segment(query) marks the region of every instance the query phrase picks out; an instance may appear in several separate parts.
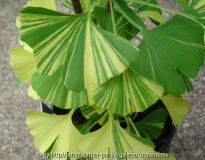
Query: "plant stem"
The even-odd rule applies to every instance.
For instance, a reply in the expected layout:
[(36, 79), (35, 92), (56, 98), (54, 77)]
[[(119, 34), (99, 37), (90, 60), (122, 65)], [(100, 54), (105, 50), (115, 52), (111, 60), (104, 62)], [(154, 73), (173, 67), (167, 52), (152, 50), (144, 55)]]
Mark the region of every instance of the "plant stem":
[(78, 0), (71, 0), (75, 13), (76, 14), (81, 14), (82, 13), (82, 9), (80, 3), (80, 1)]
[(109, 0), (109, 2), (111, 13), (112, 22), (113, 30), (114, 34), (117, 35), (116, 27), (115, 22), (114, 15), (114, 11), (113, 7), (112, 0)]

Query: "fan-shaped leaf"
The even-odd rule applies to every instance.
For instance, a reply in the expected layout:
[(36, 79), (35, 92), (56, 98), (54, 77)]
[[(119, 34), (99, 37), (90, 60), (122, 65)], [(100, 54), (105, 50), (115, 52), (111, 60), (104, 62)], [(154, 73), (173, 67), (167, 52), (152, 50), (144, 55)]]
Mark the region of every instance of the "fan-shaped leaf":
[(184, 117), (188, 110), (189, 106), (190, 103), (186, 100), (185, 100), (179, 95), (172, 95), (170, 94), (166, 96), (161, 98), (161, 99), (165, 105), (170, 115), (175, 126), (176, 127), (178, 123), (182, 122), (181, 121)]
[(118, 114), (124, 116), (128, 114), (132, 111), (137, 112), (143, 111), (151, 105), (153, 104), (162, 96), (163, 92), (163, 88), (160, 86), (151, 82), (144, 78), (140, 76), (136, 73), (130, 69), (128, 69), (120, 75), (110, 80), (106, 83), (93, 92), (93, 99), (97, 106), (102, 107), (100, 108), (108, 109), (112, 110), (115, 114)]
[[(143, 40), (139, 47), (141, 52), (140, 57), (136, 61), (131, 64), (131, 67), (141, 75), (146, 77), (152, 80), (157, 83), (161, 84), (165, 89), (165, 93), (172, 93), (179, 94), (184, 93), (187, 89), (186, 83), (183, 79), (178, 71), (180, 71), (184, 76), (189, 77), (195, 77), (199, 70), (200, 65), (204, 62), (204, 44), (203, 40), (204, 30), (199, 24), (192, 20), (181, 16), (177, 15), (161, 25), (151, 30), (142, 30)], [(186, 25), (189, 24), (189, 27)]]
[[(110, 157), (113, 152), (119, 157), (113, 157), (111, 158), (115, 160), (120, 159), (120, 155), (119, 155), (121, 152), (121, 157), (123, 153), (137, 153), (137, 152), (141, 153), (145, 153), (153, 151), (154, 145), (151, 141), (137, 136), (130, 133), (129, 133), (122, 128), (110, 117), (107, 123), (100, 129), (99, 130), (89, 134), (85, 135), (84, 135), (79, 139), (78, 144), (83, 153), (110, 153)], [(123, 160), (133, 160), (137, 158), (130, 158), (124, 157)], [(95, 159), (98, 160), (103, 159), (100, 157)], [(106, 160), (111, 159), (105, 157)]]
[(42, 75), (37, 72), (33, 75), (31, 82), (31, 84), (33, 88), (42, 99), (45, 99), (49, 101), (56, 106), (65, 109), (69, 109), (67, 108), (75, 109), (84, 105), (91, 105), (94, 103), (91, 97), (92, 95), (93, 90), (94, 90), (98, 87), (95, 85), (89, 86), (87, 90), (86, 88), (84, 91), (78, 93), (73, 91), (68, 91), (64, 85), (61, 76), (61, 71), (62, 67), (60, 67), (54, 74), (49, 76), (43, 75)]
[(71, 15), (65, 14), (42, 8), (27, 7), (22, 10), (20, 14), (22, 26), (20, 31), (21, 39), (34, 49), (34, 54), (36, 58), (37, 67), (41, 74), (52, 75), (63, 63), (62, 78), (64, 79), (64, 83), (67, 89), (79, 92), (88, 86), (93, 83), (98, 84), (102, 84), (112, 77), (117, 76), (125, 70), (133, 60), (137, 58), (139, 52), (135, 45), (130, 42), (111, 33), (109, 33), (96, 26), (89, 17), (90, 13), (89, 12), (79, 15)]
[[(26, 122), (30, 129), (31, 134), (35, 137), (34, 140), (34, 145), (43, 153), (51, 146), (54, 141), (56, 141), (55, 142), (51, 150), (51, 152), (58, 153), (68, 153), (66, 152), (75, 153), (81, 153), (80, 149), (78, 147), (77, 142), (78, 140), (82, 135), (74, 125), (73, 125), (71, 116), (72, 118), (73, 111), (66, 115), (51, 115), (46, 113), (42, 113), (37, 111), (30, 111), (26, 113), (27, 117), (27, 122)], [(68, 158), (61, 157), (62, 160), (66, 160)], [(56, 160), (59, 158), (52, 158), (52, 160)]]
[(37, 69), (35, 61), (35, 58), (33, 54), (21, 48), (17, 47), (11, 47), (10, 64), (12, 68), (17, 69), (16, 73), (17, 77), (19, 77), (21, 82), (24, 83), (28, 83), (31, 79), (32, 75), (36, 72)]

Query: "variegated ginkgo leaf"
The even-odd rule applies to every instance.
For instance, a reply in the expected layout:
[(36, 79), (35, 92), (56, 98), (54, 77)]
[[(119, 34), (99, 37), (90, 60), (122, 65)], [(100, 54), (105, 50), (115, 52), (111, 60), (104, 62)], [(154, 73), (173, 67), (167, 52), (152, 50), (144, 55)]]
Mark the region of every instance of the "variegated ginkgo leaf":
[(20, 13), (20, 18), (22, 25), (20, 33), (22, 41), (26, 42), (30, 47), (34, 49), (34, 54), (36, 58), (38, 71), (42, 74), (49, 75), (53, 74), (63, 63), (62, 77), (65, 85), (68, 90), (79, 92), (88, 86), (93, 83), (98, 84), (102, 84), (112, 77), (117, 76), (125, 70), (133, 60), (137, 58), (139, 51), (134, 44), (126, 40), (111, 33), (105, 31), (94, 24), (90, 17), (90, 10), (89, 10), (83, 14), (73, 15), (65, 14), (42, 8), (30, 7), (23, 8)]
[(166, 107), (170, 115), (175, 126), (176, 127), (178, 123), (180, 123), (182, 119), (183, 119), (189, 108), (190, 103), (186, 100), (181, 97), (183, 96), (177, 95), (173, 95), (169, 94), (165, 96), (161, 98), (161, 99)]
[(17, 47), (11, 47), (10, 64), (12, 68), (17, 69), (16, 73), (17, 77), (19, 77), (22, 83), (28, 83), (31, 79), (32, 75), (37, 71), (37, 67), (35, 62), (35, 58), (33, 54), (21, 48)]
[[(72, 110), (66, 115), (51, 115), (46, 113), (42, 113), (37, 111), (29, 111), (26, 113), (27, 117), (27, 119), (26, 123), (30, 129), (30, 133), (34, 136), (34, 145), (39, 149), (41, 153), (43, 153), (47, 151), (51, 145), (53, 145), (51, 151), (51, 152), (60, 154), (69, 152), (72, 153), (81, 153), (81, 152), (77, 144), (77, 143), (79, 139), (82, 135), (74, 125), (73, 126), (72, 120), (73, 110)], [(53, 156), (52, 160), (55, 160), (59, 159), (58, 157), (54, 158)], [(67, 158), (61, 157), (62, 160), (67, 160)]]
[(97, 106), (102, 107), (100, 108), (108, 109), (112, 110), (115, 114), (120, 114), (118, 115), (124, 116), (128, 114), (132, 111), (136, 112), (140, 112), (143, 111), (151, 105), (153, 104), (162, 96), (163, 92), (163, 87), (160, 86), (142, 77), (132, 70), (128, 69), (125, 71), (120, 75), (110, 80), (106, 83), (94, 91), (93, 95), (93, 99)]
[[(36, 7), (41, 7), (49, 9), (56, 11), (57, 10), (56, 5), (56, 4), (55, 0), (30, 0), (32, 1), (27, 1), (27, 4), (23, 7), (29, 7), (27, 6)], [(16, 26), (20, 28), (21, 26), (20, 17), (18, 16), (16, 20)]]
[(61, 71), (62, 67), (60, 67), (55, 73), (49, 76), (47, 75), (42, 75), (37, 72), (32, 76), (31, 83), (32, 87), (42, 99), (46, 99), (47, 100), (56, 106), (65, 109), (72, 108), (70, 109), (75, 109), (84, 105), (91, 105), (94, 103), (91, 97), (92, 97), (92, 93), (97, 87), (97, 85), (92, 85), (83, 91), (78, 93), (76, 92), (67, 90), (63, 83), (63, 81), (61, 77)]
[[(154, 145), (152, 141), (137, 136), (126, 131), (117, 124), (114, 119), (110, 115), (110, 117), (107, 123), (100, 129), (96, 131), (89, 134), (84, 135), (79, 139), (78, 144), (78, 145), (80, 149), (83, 153), (110, 153), (110, 157), (113, 152), (119, 157), (112, 157), (111, 159), (116, 160), (118, 160), (123, 153), (145, 153), (153, 151)], [(130, 158), (124, 157), (120, 159), (122, 159), (125, 160), (136, 160), (136, 158)], [(107, 160), (111, 158), (105, 157), (102, 159), (104, 159)], [(99, 160), (103, 157), (98, 157), (100, 158), (96, 158), (94, 159)]]

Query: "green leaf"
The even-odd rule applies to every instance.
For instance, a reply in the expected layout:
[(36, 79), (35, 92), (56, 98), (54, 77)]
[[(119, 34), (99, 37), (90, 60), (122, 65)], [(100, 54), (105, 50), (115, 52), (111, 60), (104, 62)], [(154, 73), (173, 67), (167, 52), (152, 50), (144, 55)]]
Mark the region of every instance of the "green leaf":
[[(34, 145), (39, 149), (41, 153), (44, 153), (52, 144), (55, 140), (55, 144), (53, 146), (51, 151), (55, 153), (68, 153), (66, 152), (75, 153), (81, 153), (80, 149), (78, 147), (77, 142), (78, 140), (82, 135), (78, 130), (72, 123), (72, 119), (73, 109), (69, 114), (65, 115), (52, 115), (35, 111), (30, 111), (26, 112), (27, 118), (26, 124), (27, 124), (30, 130), (30, 132), (34, 137)], [(67, 160), (67, 156), (66, 158), (60, 158), (63, 160)]]
[(164, 127), (164, 124), (168, 115), (168, 114), (166, 110), (161, 108), (154, 111), (147, 116), (142, 120), (136, 123), (135, 122), (135, 127), (136, 127), (140, 135), (141, 136), (145, 138), (152, 139), (156, 139), (161, 134)]
[(137, 15), (134, 14), (127, 5), (124, 0), (113, 0), (113, 2), (116, 7), (127, 20), (137, 28), (140, 30), (146, 29), (146, 26)]
[(16, 84), (15, 83), (15, 87), (17, 90), (21, 82), (19, 77), (17, 77)]
[(170, 94), (166, 96), (161, 98), (161, 99), (165, 105), (170, 115), (175, 126), (176, 127), (178, 123), (180, 123), (182, 119), (183, 119), (189, 108), (190, 103), (186, 100), (185, 100), (179, 95), (172, 95)]
[[(112, 34), (113, 32), (113, 30), (111, 17), (111, 13), (104, 9), (105, 8), (95, 7), (93, 12), (96, 18), (98, 23), (99, 23), (100, 27), (107, 31), (111, 32)], [(127, 24), (128, 22), (124, 17), (123, 15), (116, 11), (114, 12), (114, 16), (116, 27), (117, 31), (118, 30)]]
[(189, 7), (186, 1), (184, 0), (173, 0), (176, 2), (180, 5), (182, 9), (186, 10), (190, 8)]
[(89, 16), (89, 12), (77, 15), (71, 15), (65, 14), (42, 8), (28, 7), (21, 10), (20, 14), (22, 26), (20, 32), (21, 36), (21, 40), (26, 42), (29, 46), (33, 48), (36, 59), (38, 71), (42, 74), (51, 75), (63, 64), (62, 77), (64, 81), (64, 84), (68, 90), (79, 92), (93, 83), (96, 84), (102, 84), (112, 77), (117, 76), (125, 70), (133, 60), (137, 58), (139, 51), (134, 44), (122, 38), (105, 31), (94, 24)]
[[(100, 129), (96, 131), (86, 135), (84, 135), (79, 139), (78, 144), (83, 153), (110, 153), (110, 157), (113, 152), (117, 154), (120, 153), (133, 153), (131, 152), (137, 153), (137, 152), (141, 153), (145, 153), (153, 151), (154, 145), (151, 141), (137, 136), (130, 133), (126, 131), (122, 128), (110, 117), (107, 123)], [(116, 158), (115, 156), (114, 160), (119, 159), (120, 159), (120, 157)], [(123, 160), (127, 160), (130, 158), (123, 158)], [(102, 158), (100, 157), (95, 160), (99, 160)], [(110, 158), (103, 158), (107, 160)]]
[(32, 75), (36, 72), (37, 69), (35, 61), (35, 58), (33, 54), (21, 48), (17, 47), (11, 47), (10, 64), (11, 67), (18, 70), (15, 73), (17, 77), (19, 77), (21, 82), (24, 83), (28, 83), (31, 79)]
[(93, 99), (97, 106), (102, 107), (100, 108), (108, 109), (119, 115), (124, 116), (128, 114), (133, 111), (138, 112), (143, 111), (151, 105), (153, 104), (162, 96), (163, 92), (163, 88), (160, 86), (140, 76), (136, 73), (130, 69), (128, 69), (120, 75), (110, 80), (106, 83), (97, 89), (93, 92)]
[(63, 0), (62, 4), (66, 7), (72, 9), (73, 9), (73, 6), (71, 0)]
[(98, 87), (95, 85), (89, 86), (88, 88), (83, 91), (78, 93), (76, 92), (67, 90), (63, 83), (63, 81), (61, 77), (61, 73), (62, 67), (60, 67), (54, 74), (49, 76), (43, 75), (37, 72), (33, 75), (31, 82), (31, 84), (33, 88), (42, 99), (46, 99), (47, 100), (56, 106), (65, 109), (69, 109), (67, 108), (75, 109), (84, 105), (91, 105), (94, 103), (92, 99), (91, 98), (92, 92)]
[[(131, 68), (132, 68), (141, 75), (148, 78), (153, 81), (157, 83), (162, 85), (165, 89), (165, 93), (179, 94), (183, 93), (187, 90), (186, 85), (178, 70), (184, 75), (191, 78), (196, 76), (199, 70), (200, 65), (204, 62), (204, 44), (203, 40), (204, 30), (199, 24), (192, 20), (178, 15), (172, 18), (158, 27), (151, 30), (145, 30), (142, 32), (143, 36), (143, 40), (139, 47), (141, 53), (139, 57), (136, 61), (131, 64)], [(189, 27), (186, 25), (189, 24)]]

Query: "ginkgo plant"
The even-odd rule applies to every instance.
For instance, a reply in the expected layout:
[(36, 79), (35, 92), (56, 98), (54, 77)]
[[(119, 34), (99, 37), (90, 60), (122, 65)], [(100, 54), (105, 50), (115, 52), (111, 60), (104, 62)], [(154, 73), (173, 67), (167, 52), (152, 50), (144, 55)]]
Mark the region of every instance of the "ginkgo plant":
[[(153, 153), (155, 146), (151, 139), (157, 138), (162, 132), (168, 113), (175, 127), (180, 122), (188, 110), (189, 102), (183, 99), (181, 94), (191, 91), (193, 87), (190, 79), (196, 76), (204, 59), (204, 20), (205, 2), (201, 0), (192, 0), (188, 3), (184, 0), (175, 0), (184, 11), (179, 11), (158, 5), (156, 0), (64, 0), (63, 5), (74, 10), (76, 14), (61, 13), (57, 11), (55, 0), (31, 0), (21, 9), (20, 14), (16, 21), (16, 25), (20, 28), (20, 38), (19, 43), (24, 47), (11, 47), (11, 58), (10, 63), (11, 67), (17, 69), (16, 74), (18, 78), (16, 86), (21, 82), (26, 83), (31, 82), (27, 92), (34, 100), (43, 99), (64, 110), (70, 109), (69, 113), (64, 115), (51, 114), (34, 111), (27, 111), (27, 123), (34, 138), (34, 144), (41, 153), (49, 153), (49, 159), (59, 159), (51, 154), (56, 153), (60, 154), (69, 153), (83, 155), (90, 155), (90, 153), (97, 153), (101, 156), (91, 157), (87, 156), (86, 159), (102, 159), (102, 155), (107, 155), (103, 159), (120, 159), (119, 154), (130, 153)], [(163, 101), (166, 109), (161, 108), (154, 111), (138, 122), (133, 122), (139, 113), (144, 111), (159, 100)], [(76, 110), (80, 110), (87, 120), (82, 124), (75, 124), (72, 118)], [(168, 20), (163, 19), (162, 9), (177, 14)], [(148, 30), (145, 22), (149, 20), (156, 26), (152, 29)], [(60, 159), (78, 159), (84, 158), (66, 156)], [(137, 158), (130, 156), (122, 159), (145, 159), (146, 157)], [(139, 41), (139, 45), (133, 43), (135, 38)], [(110, 156), (115, 153), (119, 156)], [(169, 156), (170, 160), (176, 158)], [(139, 38), (140, 33), (143, 38)], [(127, 124), (122, 127), (122, 123)]]

